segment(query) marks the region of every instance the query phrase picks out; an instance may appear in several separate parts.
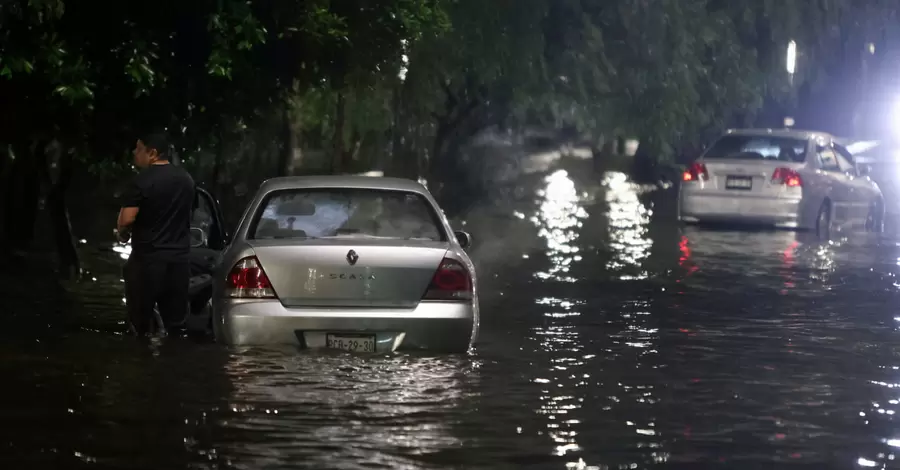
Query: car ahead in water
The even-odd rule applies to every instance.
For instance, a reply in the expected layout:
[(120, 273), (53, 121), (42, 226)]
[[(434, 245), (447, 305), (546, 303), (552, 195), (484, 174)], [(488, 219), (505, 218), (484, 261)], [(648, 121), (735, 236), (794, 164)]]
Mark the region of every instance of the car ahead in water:
[(856, 165), (852, 155), (831, 136), (825, 133), (795, 130), (747, 129), (729, 131), (713, 143), (683, 174), (678, 203), (679, 219), (687, 223), (718, 222), (734, 222), (813, 230), (821, 236), (830, 236), (833, 225), (865, 226), (867, 230), (880, 231), (883, 225), (884, 213), (884, 199), (878, 185), (869, 178), (867, 165)]
[(429, 191), (418, 182), (403, 179), (357, 176), (278, 177), (264, 182), (246, 209), (214, 279), (212, 299), (213, 331), (217, 341), (233, 345), (295, 344), (303, 348), (323, 348), (362, 352), (385, 352), (400, 349), (417, 349), (447, 352), (466, 352), (476, 339), (479, 325), (479, 310), (474, 266), (464, 250), (470, 245), (470, 236), (464, 232), (454, 232)]

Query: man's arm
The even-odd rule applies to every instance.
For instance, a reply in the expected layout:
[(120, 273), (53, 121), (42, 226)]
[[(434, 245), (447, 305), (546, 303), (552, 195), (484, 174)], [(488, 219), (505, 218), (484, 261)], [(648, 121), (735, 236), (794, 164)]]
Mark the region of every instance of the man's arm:
[(117, 231), (117, 238), (122, 242), (129, 241), (131, 229), (139, 212), (139, 208), (143, 198), (142, 192), (136, 181), (133, 181), (123, 196), (122, 206), (118, 215), (116, 233)]
[(133, 224), (139, 211), (139, 207), (122, 207), (119, 212), (117, 224), (117, 231), (122, 242), (127, 241), (130, 237), (130, 231)]

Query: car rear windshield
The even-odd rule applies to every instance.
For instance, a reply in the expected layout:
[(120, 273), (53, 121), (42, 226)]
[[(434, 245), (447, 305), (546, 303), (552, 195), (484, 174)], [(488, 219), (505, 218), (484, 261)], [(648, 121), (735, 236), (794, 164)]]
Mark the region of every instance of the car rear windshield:
[(767, 160), (799, 163), (805, 161), (807, 146), (807, 140), (798, 138), (771, 136), (728, 135), (720, 138), (712, 145), (704, 155), (703, 159), (731, 159), (754, 160)]
[(420, 194), (402, 191), (371, 189), (317, 188), (277, 191), (268, 196), (251, 229), (250, 239), (292, 239), (346, 237), (431, 240), (436, 241), (446, 241), (446, 236), (432, 204)]

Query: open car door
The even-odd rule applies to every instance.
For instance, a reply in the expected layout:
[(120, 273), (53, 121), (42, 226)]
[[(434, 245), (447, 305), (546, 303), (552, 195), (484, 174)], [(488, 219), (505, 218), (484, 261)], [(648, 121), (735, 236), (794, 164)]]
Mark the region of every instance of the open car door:
[(199, 187), (195, 187), (195, 200), (191, 222), (192, 247), (190, 256), (191, 268), (191, 275), (189, 291), (191, 305), (190, 314), (186, 325), (189, 331), (196, 332), (203, 332), (209, 329), (211, 318), (211, 311), (212, 275), (221, 260), (221, 255), (230, 241), (230, 235), (225, 228), (223, 214), (218, 200), (208, 191)]

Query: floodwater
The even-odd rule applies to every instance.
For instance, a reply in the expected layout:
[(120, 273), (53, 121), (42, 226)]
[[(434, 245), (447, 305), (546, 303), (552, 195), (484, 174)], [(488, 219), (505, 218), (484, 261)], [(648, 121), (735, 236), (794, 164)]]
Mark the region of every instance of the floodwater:
[(115, 273), (119, 255), (111, 252), (92, 261), (92, 275), (63, 296), (45, 282), (18, 289), (0, 336), (0, 375), (4, 389), (0, 403), (0, 468), (222, 469), (384, 469), (896, 468), (900, 439), (895, 413), (900, 407), (900, 314), (896, 313), (900, 248), (894, 236), (845, 233), (829, 244), (805, 234), (777, 231), (747, 232), (686, 228), (675, 225), (671, 192), (646, 193), (620, 173), (595, 174), (576, 167), (550, 169), (525, 181), (505, 203), (476, 209), (466, 219), (481, 280), (483, 319), (480, 342), (469, 356), (401, 354), (374, 357), (304, 352), (293, 348), (234, 349), (174, 337), (149, 345), (121, 336), (121, 286)]

